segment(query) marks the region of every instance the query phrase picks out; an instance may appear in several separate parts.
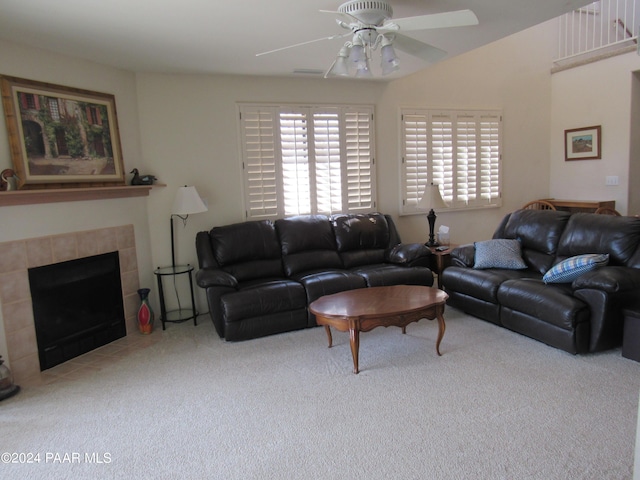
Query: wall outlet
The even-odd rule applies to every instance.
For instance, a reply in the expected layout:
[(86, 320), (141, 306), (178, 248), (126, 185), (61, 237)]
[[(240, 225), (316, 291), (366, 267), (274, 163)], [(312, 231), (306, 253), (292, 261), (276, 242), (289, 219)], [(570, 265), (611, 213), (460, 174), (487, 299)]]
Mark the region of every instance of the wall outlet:
[(605, 183), (605, 185), (610, 186), (618, 186), (619, 184), (619, 177), (617, 176), (606, 176)]

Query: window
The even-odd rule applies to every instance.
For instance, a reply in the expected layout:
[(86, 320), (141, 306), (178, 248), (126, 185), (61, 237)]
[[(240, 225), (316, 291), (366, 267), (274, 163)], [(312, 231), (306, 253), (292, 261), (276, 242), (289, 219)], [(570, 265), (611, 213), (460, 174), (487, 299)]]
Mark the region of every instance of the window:
[(51, 119), (55, 122), (59, 122), (60, 120), (60, 114), (58, 100), (59, 99), (55, 98), (48, 97), (49, 113), (51, 117)]
[(439, 185), (444, 201), (453, 209), (472, 208), (501, 205), (501, 136), (502, 114), (498, 111), (438, 111), (432, 110), (402, 109), (401, 114), (402, 198), (401, 213), (406, 214), (422, 212), (416, 208), (426, 184), (432, 182)]
[(348, 212), (369, 211), (375, 207), (374, 141), (373, 106), (324, 106), (310, 107), (242, 104), (240, 108), (240, 128), (246, 217), (250, 219), (265, 218), (275, 218), (303, 214), (328, 214)]
[(90, 125), (102, 125), (102, 119), (100, 114), (99, 107), (90, 105), (86, 105), (86, 110), (87, 120)]
[(29, 93), (19, 92), (20, 99), (22, 108), (26, 110), (35, 110), (39, 109), (39, 98), (37, 95)]

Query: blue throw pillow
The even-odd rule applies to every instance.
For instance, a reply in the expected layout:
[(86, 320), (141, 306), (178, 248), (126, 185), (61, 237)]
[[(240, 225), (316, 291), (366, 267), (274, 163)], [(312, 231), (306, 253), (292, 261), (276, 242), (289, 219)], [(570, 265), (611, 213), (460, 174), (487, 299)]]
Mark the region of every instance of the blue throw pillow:
[(475, 242), (475, 254), (474, 269), (502, 268), (503, 269), (526, 269), (527, 265), (522, 258), (521, 251), (521, 247), (519, 241), (515, 239), (494, 239), (480, 242)]
[(609, 254), (584, 254), (565, 259), (552, 267), (543, 277), (544, 283), (570, 283), (583, 274), (599, 267), (607, 265), (609, 258)]

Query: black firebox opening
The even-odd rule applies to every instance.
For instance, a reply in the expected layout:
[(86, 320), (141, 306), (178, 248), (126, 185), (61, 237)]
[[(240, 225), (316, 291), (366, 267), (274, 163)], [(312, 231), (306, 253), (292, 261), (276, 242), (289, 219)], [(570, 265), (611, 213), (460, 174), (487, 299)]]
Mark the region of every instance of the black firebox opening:
[(28, 270), (32, 298), (35, 326), (41, 370), (45, 370), (113, 341), (126, 335), (118, 252), (103, 254), (30, 269)]

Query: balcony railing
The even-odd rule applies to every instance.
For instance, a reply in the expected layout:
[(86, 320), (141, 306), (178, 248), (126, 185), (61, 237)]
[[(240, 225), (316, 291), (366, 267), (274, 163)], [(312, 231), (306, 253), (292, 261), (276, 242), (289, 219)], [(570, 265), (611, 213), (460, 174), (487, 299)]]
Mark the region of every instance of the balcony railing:
[(559, 29), (558, 50), (555, 60), (555, 64), (562, 64), (599, 55), (604, 55), (633, 46), (637, 46), (640, 24), (640, 0), (601, 0), (588, 5), (559, 17)]

